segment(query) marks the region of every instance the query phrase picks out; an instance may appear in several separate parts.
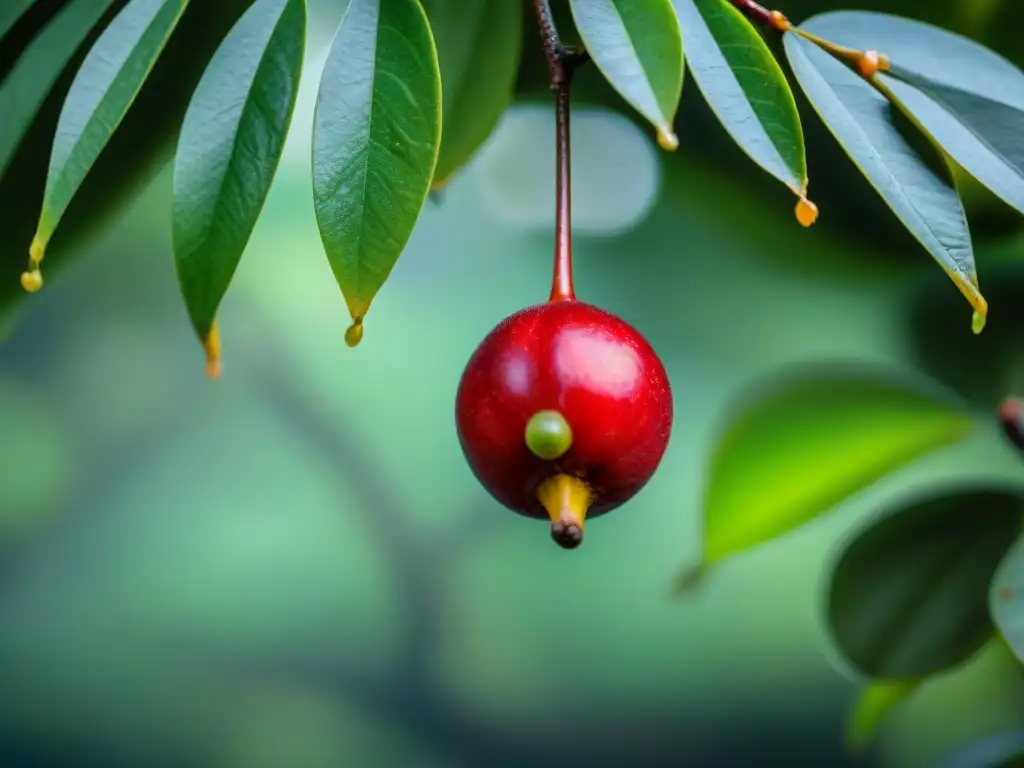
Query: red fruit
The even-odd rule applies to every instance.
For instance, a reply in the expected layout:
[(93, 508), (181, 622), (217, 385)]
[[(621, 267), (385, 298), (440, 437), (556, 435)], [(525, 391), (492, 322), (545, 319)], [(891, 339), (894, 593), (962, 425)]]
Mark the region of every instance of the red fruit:
[[(462, 449), (475, 476), (499, 503), (528, 517), (552, 520), (552, 537), (564, 548), (577, 547), (582, 539), (584, 518), (600, 516), (623, 504), (641, 490), (659, 465), (669, 440), (673, 414), (669, 380), (659, 357), (637, 330), (619, 318), (595, 306), (569, 299), (526, 308), (505, 319), (482, 341), (467, 364), (459, 386), (456, 404), (457, 431)], [(527, 423), (540, 412), (530, 430), (530, 448), (527, 441)]]

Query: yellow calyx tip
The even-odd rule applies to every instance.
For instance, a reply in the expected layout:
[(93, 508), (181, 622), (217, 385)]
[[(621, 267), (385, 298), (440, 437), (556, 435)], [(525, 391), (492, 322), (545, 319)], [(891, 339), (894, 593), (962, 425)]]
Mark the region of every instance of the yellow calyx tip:
[(363, 317), (356, 317), (348, 328), (345, 333), (345, 341), (349, 348), (354, 348), (362, 341), (364, 333), (363, 326)]
[(206, 356), (206, 372), (208, 377), (212, 379), (220, 378), (222, 374), (221, 343), (219, 331), (216, 323), (214, 323), (203, 341), (203, 346)]
[(589, 485), (582, 479), (571, 475), (560, 473), (546, 479), (537, 488), (536, 497), (548, 513), (551, 521), (551, 536), (555, 542), (565, 549), (574, 549), (582, 543), (585, 517), (593, 501), (593, 495)]
[(27, 293), (34, 293), (41, 289), (43, 285), (43, 279), (40, 271), (37, 267), (29, 271), (23, 272), (20, 278), (22, 287)]
[(987, 320), (987, 315), (974, 311), (972, 317), (972, 332), (976, 335), (981, 334), (985, 327)]
[(802, 196), (797, 203), (795, 209), (795, 216), (800, 225), (807, 228), (813, 225), (817, 220), (819, 213), (817, 206), (807, 198)]
[(657, 141), (660, 147), (666, 151), (675, 151), (679, 145), (679, 141), (677, 135), (667, 126), (659, 126), (657, 132)]

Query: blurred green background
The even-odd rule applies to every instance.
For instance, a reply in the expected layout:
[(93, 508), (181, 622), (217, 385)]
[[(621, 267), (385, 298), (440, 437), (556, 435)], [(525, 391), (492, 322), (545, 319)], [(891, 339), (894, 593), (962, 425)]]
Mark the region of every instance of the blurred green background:
[[(660, 154), (645, 130), (616, 111), (582, 104), (573, 117), (577, 292), (637, 325), (661, 354), (672, 379), (677, 414), (671, 444), (661, 470), (635, 502), (592, 525), (585, 548), (569, 554), (550, 543), (546, 526), (504, 511), (477, 485), (461, 457), (453, 425), (454, 388), (474, 345), (503, 317), (548, 295), (553, 217), (553, 122), (547, 104), (516, 106), (472, 165), (425, 209), (406, 252), (367, 320), (366, 341), (355, 351), (343, 345), (348, 316), (318, 240), (309, 185), (309, 136), (317, 79), (341, 4), (312, 2), (308, 62), (287, 151), (263, 216), (221, 313), (226, 375), (210, 382), (178, 296), (170, 245), (168, 172), (8, 321), (0, 359), (0, 765), (272, 767), (315, 766), (731, 765), (924, 766), (977, 735), (1024, 727), (1024, 687), (1018, 665), (996, 647), (956, 673), (931, 682), (893, 714), (869, 752), (856, 762), (842, 752), (842, 722), (859, 685), (828, 645), (821, 617), (821, 580), (839, 540), (880, 505), (947, 482), (1021, 477), (1020, 461), (1000, 440), (989, 413), (999, 395), (1024, 389), (1023, 237), (1017, 219), (982, 195), (969, 197), (982, 283), (993, 309), (985, 347), (972, 347), (969, 310), (927, 255), (906, 237), (806, 109), (811, 175), (822, 222), (807, 232), (793, 221), (791, 194), (748, 163), (711, 118), (691, 80), (684, 89), (680, 152)], [(878, 484), (813, 525), (722, 566), (694, 598), (671, 602), (666, 593), (672, 575), (699, 555), (702, 478), (713, 441), (736, 398), (792, 365), (851, 359), (939, 378), (973, 399), (980, 423), (970, 439)], [(1014, 0), (859, 3), (930, 20), (975, 36), (1018, 59), (1024, 48), (1007, 29)], [(783, 8), (792, 18), (847, 4), (800, 1)]]

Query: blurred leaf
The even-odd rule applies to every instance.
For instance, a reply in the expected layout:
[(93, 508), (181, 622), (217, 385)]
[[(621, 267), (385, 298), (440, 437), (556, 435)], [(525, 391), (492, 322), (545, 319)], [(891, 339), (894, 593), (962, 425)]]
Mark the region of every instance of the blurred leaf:
[(0, 6), (0, 38), (3, 38), (24, 13), (28, 11), (37, 0), (5, 0), (4, 4)]
[(919, 685), (918, 681), (906, 681), (876, 680), (868, 683), (860, 692), (847, 721), (845, 740), (847, 749), (852, 752), (858, 752), (868, 745), (879, 727), (891, 711), (900, 703), (914, 692)]
[(933, 768), (1018, 768), (1024, 764), (1024, 731), (991, 735), (978, 740), (958, 749), (937, 762)]
[(188, 4), (188, 0), (132, 0), (111, 22), (88, 53), (71, 86), (62, 109), (53, 146), (42, 209), (33, 248), (33, 261), (39, 261), (52, 234), (71, 201), (138, 94)]
[(183, 123), (174, 169), (173, 237), (177, 268), (183, 295), (196, 333), (205, 341), (214, 322), (218, 307), (228, 287), (258, 219), (278, 165), (294, 109), (304, 53), (306, 26), (306, 0), (257, 0), (243, 15), (215, 53), (194, 94)]
[(781, 67), (758, 32), (736, 7), (723, 0), (675, 0), (688, 65), (696, 83), (712, 110), (735, 141), (757, 164), (800, 196), (805, 195), (808, 182), (803, 134), (795, 99)]
[(1020, 538), (1000, 565), (992, 582), (989, 601), (992, 618), (1007, 644), (1020, 660), (1024, 663), (1024, 538)]
[(711, 459), (704, 510), (703, 570), (726, 557), (779, 537), (824, 513), (848, 497), (926, 453), (954, 443), (968, 433), (971, 418), (960, 409), (930, 393), (873, 374), (849, 372), (820, 372), (792, 379), (770, 392), (759, 391), (756, 399), (733, 416), (724, 434), (718, 440)]
[(26, 48), (9, 74), (0, 84), (0, 113), (4, 116), (0, 122), (0, 176), (5, 172), (18, 146), (65, 66), (114, 0), (74, 0), (64, 7)]
[(428, 20), (419, 0), (351, 0), (339, 27), (324, 68), (315, 111), (313, 135), (313, 180), (316, 215), (325, 251), (354, 321), (359, 325), (404, 248), (425, 202), (436, 163), (441, 133), (441, 85), (436, 52)]
[(576, 27), (591, 58), (610, 83), (628, 103), (657, 128), (659, 144), (666, 149), (675, 149), (679, 142), (672, 129), (680, 99), (684, 75), (684, 59), (679, 24), (670, 0), (568, 0)]
[(55, 410), (44, 395), (10, 381), (0, 380), (0, 462), (5, 469), (0, 488), (0, 541), (24, 532), (65, 506), (67, 495), (72, 489), (76, 465), (73, 446)]
[(1022, 496), (1009, 491), (968, 489), (942, 492), (902, 507), (859, 532), (843, 550), (832, 572), (827, 601), (827, 621), (834, 641), (847, 661), (865, 676), (890, 680), (915, 681), (964, 663), (992, 637), (993, 627), (987, 608), (989, 586), (1001, 559), (1021, 531)]
[(880, 74), (879, 81), (956, 162), (1015, 209), (1024, 211), (1024, 139), (1020, 138), (1024, 120), (1024, 73), (1008, 60), (973, 40), (930, 24), (881, 13), (840, 11), (817, 16), (813, 22), (813, 31), (838, 44), (861, 50), (870, 48), (881, 51), (890, 58), (889, 76)]
[[(972, 242), (965, 214), (957, 193), (951, 172), (943, 157), (927, 137), (920, 133), (900, 111), (857, 74), (812, 43), (794, 34), (785, 34), (784, 39), (787, 56), (798, 81), (811, 103), (843, 148), (904, 225), (936, 260), (982, 319), (987, 315), (987, 303), (979, 291)], [(815, 34), (821, 33), (813, 19), (802, 27)]]
[(467, 162), (490, 135), (502, 114), (512, 101), (520, 60), (523, 32), (523, 14), (520, 5), (504, 0), (423, 0), (436, 44), (442, 85), (443, 131), (437, 163), (433, 177), (433, 188), (440, 188)]

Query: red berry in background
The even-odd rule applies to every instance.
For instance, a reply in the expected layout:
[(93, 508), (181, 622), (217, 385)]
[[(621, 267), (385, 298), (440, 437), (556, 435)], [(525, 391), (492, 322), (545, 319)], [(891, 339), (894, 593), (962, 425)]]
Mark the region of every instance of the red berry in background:
[(456, 405), (457, 432), (464, 454), (475, 476), (497, 501), (522, 515), (551, 520), (552, 537), (564, 548), (574, 548), (582, 542), (584, 518), (602, 515), (625, 503), (645, 485), (659, 465), (669, 441), (673, 412), (670, 384), (661, 360), (640, 333), (621, 319), (597, 307), (571, 299), (554, 301), (522, 310), (505, 319), (481, 342), (466, 366), (458, 390)]

